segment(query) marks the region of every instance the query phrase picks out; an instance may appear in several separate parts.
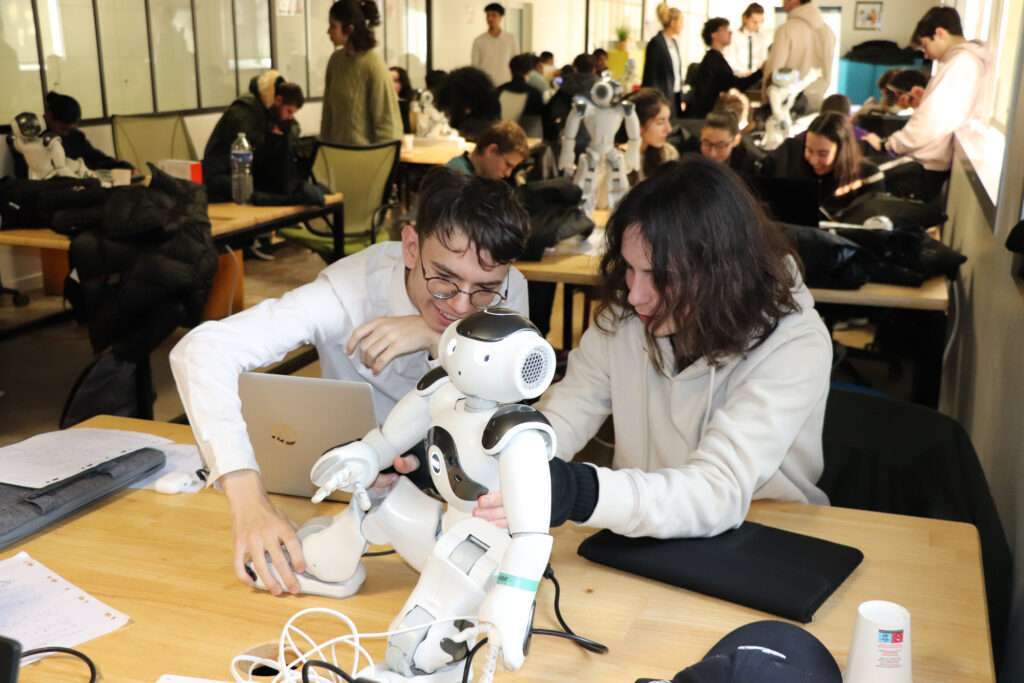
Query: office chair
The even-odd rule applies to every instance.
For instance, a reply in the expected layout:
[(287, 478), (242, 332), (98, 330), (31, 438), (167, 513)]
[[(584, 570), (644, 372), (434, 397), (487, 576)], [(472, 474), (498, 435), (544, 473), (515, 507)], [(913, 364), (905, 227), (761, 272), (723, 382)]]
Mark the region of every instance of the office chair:
[[(312, 177), (318, 182), (328, 187), (331, 193), (342, 193), (344, 197), (344, 242), (362, 248), (376, 242), (377, 232), (384, 221), (387, 211), (398, 205), (391, 198), (399, 161), (400, 139), (366, 146), (335, 145), (322, 142), (318, 143), (312, 169)], [(309, 221), (304, 227), (286, 228), (278, 231), (279, 236), (309, 248), (329, 263), (334, 259), (334, 237), (332, 232)]]
[(24, 307), (30, 302), (29, 297), (16, 289), (3, 286), (2, 281), (2, 277), (0, 277), (0, 296), (4, 295), (8, 295), (12, 296), (13, 302), (16, 307)]
[(131, 163), (135, 169), (144, 170), (147, 162), (156, 163), (164, 159), (197, 160), (196, 152), (183, 118), (179, 113), (167, 115), (151, 115), (129, 116), (116, 115), (112, 117), (113, 140), (116, 157)]
[(501, 120), (519, 123), (521, 119), (527, 103), (528, 97), (528, 93), (519, 93), (507, 91), (501, 91), (499, 94), (499, 101), (501, 109)]

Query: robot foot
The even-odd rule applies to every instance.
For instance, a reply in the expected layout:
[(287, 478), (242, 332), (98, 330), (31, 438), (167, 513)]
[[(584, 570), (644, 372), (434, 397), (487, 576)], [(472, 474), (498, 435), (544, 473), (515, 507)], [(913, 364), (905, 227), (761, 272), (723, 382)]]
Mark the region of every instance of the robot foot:
[[(363, 681), (379, 683), (460, 683), (462, 680), (464, 661), (458, 663), (429, 674), (416, 675), (407, 677), (386, 668), (383, 663), (361, 670), (356, 677)], [(472, 672), (468, 680), (472, 680)]]
[[(341, 599), (346, 598), (358, 592), (366, 577), (366, 571), (363, 564), (359, 562), (356, 572), (349, 579), (339, 582), (326, 582), (305, 573), (296, 574), (301, 594), (310, 594)], [(264, 584), (248, 563), (245, 570), (254, 581), (256, 587), (262, 590), (267, 590)], [(270, 565), (270, 570), (280, 584), (280, 580), (275, 569)]]

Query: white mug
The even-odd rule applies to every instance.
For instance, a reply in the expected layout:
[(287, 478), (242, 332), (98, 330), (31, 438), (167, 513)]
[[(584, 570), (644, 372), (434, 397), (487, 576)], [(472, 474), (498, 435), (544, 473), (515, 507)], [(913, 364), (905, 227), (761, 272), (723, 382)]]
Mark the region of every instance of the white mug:
[(125, 186), (131, 184), (132, 170), (128, 169), (116, 168), (111, 170), (111, 182), (112, 186)]
[(909, 611), (900, 605), (891, 602), (876, 600), (864, 602), (859, 606), (844, 677), (844, 683), (912, 683), (911, 619)]
[(402, 138), (402, 146), (403, 150), (407, 151), (411, 151), (414, 147), (414, 135), (410, 134), (404, 134)]

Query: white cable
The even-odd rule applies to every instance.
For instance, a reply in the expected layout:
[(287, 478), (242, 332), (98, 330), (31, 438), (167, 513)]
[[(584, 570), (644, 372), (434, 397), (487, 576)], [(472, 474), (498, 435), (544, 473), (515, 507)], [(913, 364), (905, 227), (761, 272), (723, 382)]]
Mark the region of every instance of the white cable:
[[(390, 631), (360, 634), (354, 622), (343, 613), (328, 608), (316, 607), (301, 610), (290, 617), (283, 628), (277, 644), (278, 656), (277, 660), (241, 653), (232, 659), (231, 673), (235, 683), (254, 683), (253, 672), (259, 665), (278, 671), (269, 683), (301, 683), (301, 666), (311, 659), (329, 661), (337, 667), (336, 645), (343, 644), (353, 648), (352, 677), (361, 669), (360, 662), (364, 657), (369, 667), (375, 666), (372, 656), (360, 643), (361, 639), (383, 638), (429, 628), (437, 624), (458, 621), (482, 623), (477, 616), (457, 616), (434, 620), (426, 623)], [(309, 614), (318, 614), (333, 617), (345, 623), (351, 629), (349, 634), (338, 636), (319, 644), (294, 623), (299, 619)], [(310, 670), (310, 681), (335, 683), (334, 674), (328, 679)], [(294, 641), (293, 632), (309, 644), (311, 649), (303, 652)], [(249, 664), (248, 671), (240, 671), (238, 664)], [(295, 657), (290, 661), (286, 658), (289, 654)]]

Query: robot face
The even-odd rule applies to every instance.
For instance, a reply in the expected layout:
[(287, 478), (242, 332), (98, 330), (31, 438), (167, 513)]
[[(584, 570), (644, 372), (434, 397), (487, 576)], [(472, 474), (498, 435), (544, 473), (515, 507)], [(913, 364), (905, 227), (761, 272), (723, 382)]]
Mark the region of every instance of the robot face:
[(509, 309), (495, 308), (479, 312), (449, 326), (442, 336), (440, 345), (441, 363), (453, 384), (464, 394), (502, 403), (508, 403), (538, 396), (547, 388), (553, 376), (555, 363), (554, 351), (530, 322)]
[(32, 139), (40, 137), (43, 132), (43, 128), (37, 115), (31, 112), (24, 112), (16, 116), (12, 124), (15, 134), (24, 139)]
[(424, 107), (432, 106), (434, 103), (434, 98), (433, 93), (429, 90), (425, 90), (420, 93), (419, 99), (421, 106)]
[(607, 74), (594, 84), (590, 92), (590, 96), (593, 103), (600, 107), (608, 107), (612, 105), (620, 93), (621, 86)]

